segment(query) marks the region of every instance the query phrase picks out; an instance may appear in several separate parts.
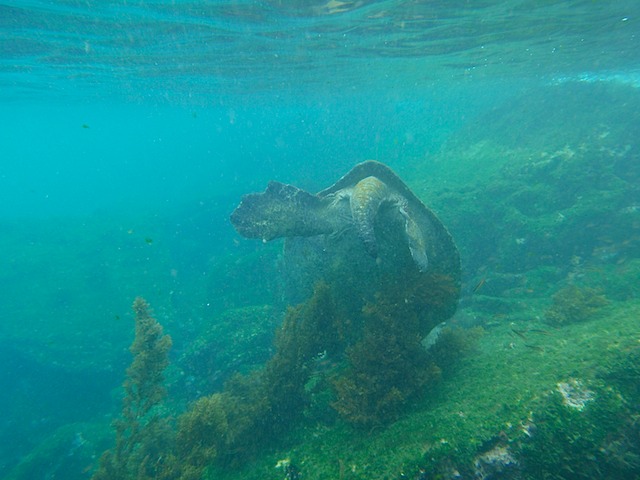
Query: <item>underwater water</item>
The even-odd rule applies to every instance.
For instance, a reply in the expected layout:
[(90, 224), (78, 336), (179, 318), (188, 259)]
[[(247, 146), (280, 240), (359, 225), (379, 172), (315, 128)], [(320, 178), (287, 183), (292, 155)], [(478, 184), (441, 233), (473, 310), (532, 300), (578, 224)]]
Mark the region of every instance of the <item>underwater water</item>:
[[(640, 469), (640, 5), (635, 1), (267, 1), (30, 1), (0, 2), (0, 479), (166, 478), (411, 479), (442, 478), (638, 478)], [(327, 215), (340, 231), (309, 240), (266, 241), (240, 236), (229, 218), (245, 194), (263, 191), (273, 179), (316, 194), (369, 158), (385, 163), (406, 185), (407, 209), (392, 194), (371, 223), (381, 247), (377, 260), (365, 251), (360, 224), (342, 223), (348, 209)], [(455, 271), (458, 253), (427, 222), (446, 227), (458, 249), (462, 273)], [(426, 273), (415, 267), (415, 248), (425, 248), (430, 258)], [(144, 297), (153, 311), (131, 309), (135, 298)], [(335, 207), (357, 187), (350, 186), (326, 209)], [(304, 218), (318, 214), (308, 206)]]

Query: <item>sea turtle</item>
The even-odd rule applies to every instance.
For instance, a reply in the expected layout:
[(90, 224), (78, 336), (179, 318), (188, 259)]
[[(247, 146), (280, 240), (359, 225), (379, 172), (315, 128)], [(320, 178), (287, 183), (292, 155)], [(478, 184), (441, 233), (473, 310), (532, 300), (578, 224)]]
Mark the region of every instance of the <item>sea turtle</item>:
[[(281, 237), (311, 237), (321, 235), (339, 239), (346, 231), (355, 229), (361, 245), (371, 258), (378, 259), (381, 241), (394, 244), (385, 248), (387, 252), (403, 249), (409, 253), (418, 271), (447, 275), (458, 285), (460, 276), (460, 263), (458, 251), (450, 234), (434, 213), (423, 204), (391, 169), (380, 162), (369, 160), (357, 165), (334, 184), (314, 195), (291, 185), (271, 181), (264, 192), (245, 195), (231, 216), (231, 222), (240, 234), (249, 238), (261, 238), (264, 242)], [(390, 231), (396, 235), (385, 235), (385, 230)], [(399, 237), (404, 239), (398, 244)]]

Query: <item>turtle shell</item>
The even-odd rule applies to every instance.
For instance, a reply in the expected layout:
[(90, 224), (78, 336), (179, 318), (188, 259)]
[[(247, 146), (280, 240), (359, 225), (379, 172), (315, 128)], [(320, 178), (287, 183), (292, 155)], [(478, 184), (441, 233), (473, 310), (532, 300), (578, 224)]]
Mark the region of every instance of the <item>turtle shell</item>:
[(357, 165), (331, 186), (317, 193), (318, 197), (323, 198), (342, 190), (354, 187), (357, 183), (366, 178), (373, 176), (385, 183), (390, 189), (404, 197), (408, 203), (412, 218), (421, 230), (425, 240), (430, 269), (449, 275), (458, 282), (460, 281), (460, 262), (459, 253), (451, 235), (433, 211), (428, 208), (391, 169), (382, 163), (374, 160), (368, 160)]

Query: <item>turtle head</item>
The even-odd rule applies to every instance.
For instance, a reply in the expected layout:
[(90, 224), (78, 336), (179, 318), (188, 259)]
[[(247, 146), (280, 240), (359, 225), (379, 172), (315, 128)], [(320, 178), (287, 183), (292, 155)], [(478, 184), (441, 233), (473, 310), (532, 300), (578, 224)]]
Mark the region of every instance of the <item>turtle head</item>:
[(313, 227), (314, 208), (320, 204), (320, 200), (315, 196), (296, 187), (271, 180), (264, 192), (245, 195), (238, 206), (231, 215), (230, 219), (237, 232), (246, 238), (258, 238), (268, 241), (276, 238), (296, 236), (308, 236), (316, 233)]

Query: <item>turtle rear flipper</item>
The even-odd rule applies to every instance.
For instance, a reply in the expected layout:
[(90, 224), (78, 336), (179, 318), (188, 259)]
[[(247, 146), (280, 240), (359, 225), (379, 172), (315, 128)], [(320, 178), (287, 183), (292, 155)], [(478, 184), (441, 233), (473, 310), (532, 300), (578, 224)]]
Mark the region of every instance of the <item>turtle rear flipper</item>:
[(249, 238), (258, 238), (267, 241), (282, 237), (305, 236), (311, 236), (331, 232), (331, 227), (318, 216), (318, 212), (324, 203), (318, 197), (294, 186), (275, 181), (271, 181), (264, 192), (244, 195), (241, 202), (231, 215), (231, 221), (236, 230), (243, 236)]

